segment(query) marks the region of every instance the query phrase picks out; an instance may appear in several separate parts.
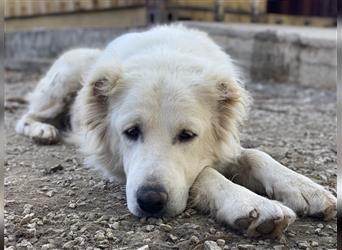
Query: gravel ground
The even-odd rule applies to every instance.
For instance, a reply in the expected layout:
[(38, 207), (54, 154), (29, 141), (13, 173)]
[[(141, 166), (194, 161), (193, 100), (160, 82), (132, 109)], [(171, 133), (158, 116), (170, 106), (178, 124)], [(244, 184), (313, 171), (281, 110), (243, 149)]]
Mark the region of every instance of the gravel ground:
[[(5, 115), (6, 123), (7, 142), (5, 168), (5, 245), (7, 249), (161, 249), (327, 249), (336, 249), (336, 220), (328, 223), (312, 219), (298, 219), (287, 231), (283, 240), (277, 241), (266, 239), (250, 239), (219, 224), (190, 208), (175, 218), (147, 218), (139, 219), (130, 214), (127, 209), (123, 186), (103, 180), (98, 174), (82, 166), (82, 159), (73, 146), (60, 144), (48, 146), (40, 146), (21, 136), (16, 135), (14, 131), (15, 122), (25, 110), (26, 106), (18, 97), (22, 97), (35, 86), (36, 75), (7, 72)], [(336, 195), (335, 187), (337, 170), (335, 136), (336, 126), (335, 99), (336, 91), (307, 88), (291, 85), (269, 84), (251, 84), (246, 87), (251, 91), (255, 101), (248, 121), (242, 132), (242, 144), (247, 147), (255, 147), (265, 151), (290, 168), (309, 177), (328, 188)]]

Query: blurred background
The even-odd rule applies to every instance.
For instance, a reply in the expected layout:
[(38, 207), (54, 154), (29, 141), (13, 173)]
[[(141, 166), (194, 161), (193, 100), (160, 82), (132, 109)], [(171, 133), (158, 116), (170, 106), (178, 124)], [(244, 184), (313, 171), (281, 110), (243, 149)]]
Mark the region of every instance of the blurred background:
[(244, 71), (247, 78), (253, 81), (266, 81), (298, 83), (303, 85), (320, 86), (335, 88), (336, 82), (336, 28), (337, 0), (175, 0), (61, 0), (57, 1), (37, 0), (6, 0), (5, 4), (6, 58), (6, 67), (10, 70), (21, 70), (39, 72), (45, 71), (52, 61), (65, 50), (76, 47), (95, 47), (102, 48), (117, 36), (132, 30), (141, 30), (152, 25), (163, 23), (180, 22), (187, 26), (203, 30), (208, 33), (222, 48), (234, 58)]
[(337, 4), (337, 0), (225, 0), (112, 0), (66, 0), (54, 1), (32, 0), (6, 0), (6, 5), (5, 14), (7, 31), (29, 30), (39, 27), (52, 28), (77, 27), (122, 27), (143, 26), (153, 24), (157, 22), (186, 21), (217, 21), (225, 23), (233, 22), (246, 23), (260, 23), (294, 25), (319, 26), (336, 26)]

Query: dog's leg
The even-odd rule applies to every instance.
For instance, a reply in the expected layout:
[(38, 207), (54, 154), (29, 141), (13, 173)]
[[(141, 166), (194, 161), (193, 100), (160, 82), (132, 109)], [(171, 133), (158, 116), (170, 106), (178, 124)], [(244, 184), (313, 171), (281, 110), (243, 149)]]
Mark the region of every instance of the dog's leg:
[(35, 89), (29, 96), (29, 106), (28, 110), (17, 123), (16, 128), (17, 133), (22, 134), (31, 138), (38, 142), (48, 144), (57, 142), (59, 138), (59, 133), (57, 128), (52, 123), (59, 115), (63, 113), (67, 114), (68, 110), (67, 109), (75, 94), (81, 87), (81, 83), (84, 72), (96, 58), (100, 51), (96, 49), (76, 49), (65, 53), (58, 59), (54, 63), (43, 78), (39, 82)]
[(328, 191), (308, 178), (289, 169), (284, 166), (265, 153), (254, 149), (243, 149), (237, 165), (231, 175), (233, 176), (233, 181), (242, 185), (260, 194), (267, 195), (269, 198), (278, 200), (295, 211), (298, 215), (306, 215), (314, 217), (319, 217), (328, 220), (334, 218), (336, 214), (336, 198)]
[(295, 220), (296, 216), (294, 212), (289, 208), (283, 205), (279, 201), (270, 200), (255, 193), (244, 187), (230, 181), (216, 170), (212, 168), (207, 167), (200, 173), (191, 189), (191, 194), (193, 205), (202, 210), (210, 212), (214, 216), (220, 221), (240, 231), (246, 231), (249, 236), (262, 236), (280, 238), (284, 230)]

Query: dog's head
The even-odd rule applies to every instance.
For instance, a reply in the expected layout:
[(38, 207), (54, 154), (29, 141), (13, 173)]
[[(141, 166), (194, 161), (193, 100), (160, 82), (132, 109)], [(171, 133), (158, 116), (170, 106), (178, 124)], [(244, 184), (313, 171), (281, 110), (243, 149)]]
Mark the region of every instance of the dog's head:
[(170, 54), (159, 57), (150, 55), (136, 58), (121, 64), (107, 56), (99, 59), (93, 68), (83, 89), (78, 97), (82, 103), (80, 107), (85, 139), (81, 146), (92, 165), (100, 165), (117, 177), (121, 175), (126, 179), (126, 189), (128, 208), (136, 216), (155, 215), (174, 215), (183, 211), (187, 203), (189, 190), (198, 175), (204, 167), (219, 163), (228, 158), (239, 148), (238, 127), (245, 115), (248, 97), (245, 91), (238, 83), (232, 63), (228, 68), (187, 56)]

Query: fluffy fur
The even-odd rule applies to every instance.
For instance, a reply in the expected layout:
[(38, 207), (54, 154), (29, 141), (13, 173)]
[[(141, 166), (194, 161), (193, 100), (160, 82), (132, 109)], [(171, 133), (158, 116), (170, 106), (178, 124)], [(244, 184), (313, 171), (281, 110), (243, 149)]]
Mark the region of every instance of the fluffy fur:
[[(169, 198), (162, 214), (172, 216), (184, 211), (190, 191), (193, 205), (201, 209), (206, 208), (211, 214), (232, 227), (248, 232), (250, 236), (263, 235), (280, 237), (282, 233), (295, 219), (295, 212), (329, 219), (335, 216), (336, 198), (326, 190), (309, 179), (286, 168), (263, 152), (241, 148), (239, 138), (239, 128), (246, 117), (251, 98), (243, 87), (239, 73), (231, 58), (204, 33), (178, 25), (156, 27), (144, 32), (126, 34), (114, 40), (104, 50), (80, 49), (67, 52), (58, 59), (38, 85), (31, 96), (29, 110), (18, 123), (16, 131), (41, 142), (56, 142), (59, 137), (59, 130), (49, 121), (70, 110), (72, 131), (69, 140), (78, 145), (88, 165), (98, 168), (111, 178), (126, 183), (128, 209), (137, 216), (148, 216), (137, 204), (137, 190), (147, 183), (162, 185)], [(141, 132), (138, 140), (132, 141), (125, 136), (125, 130), (137, 126)], [(179, 139), (179, 134), (185, 130), (197, 135), (185, 143)], [(279, 200), (283, 203), (265, 198), (254, 192)], [(236, 184), (229, 180), (234, 175)]]

